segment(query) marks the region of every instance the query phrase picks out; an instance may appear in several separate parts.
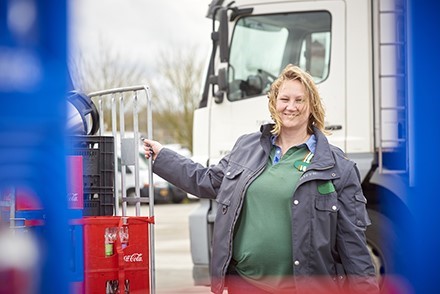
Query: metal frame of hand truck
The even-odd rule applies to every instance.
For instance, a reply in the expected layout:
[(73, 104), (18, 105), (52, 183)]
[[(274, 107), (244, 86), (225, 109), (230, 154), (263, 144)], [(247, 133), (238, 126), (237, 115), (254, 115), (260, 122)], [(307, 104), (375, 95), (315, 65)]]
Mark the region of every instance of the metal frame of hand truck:
[[(140, 98), (146, 98), (147, 126), (147, 130), (146, 139), (152, 139), (153, 130), (152, 123), (152, 108), (150, 87), (145, 85), (133, 86), (116, 88), (88, 93), (88, 96), (98, 102), (98, 108), (100, 116), (100, 124), (99, 135), (103, 135), (104, 123), (104, 116), (103, 99), (111, 99), (111, 128), (114, 139), (114, 161), (116, 166), (118, 163), (118, 150), (120, 150), (121, 162), (121, 188), (118, 187), (118, 174), (116, 171), (114, 182), (115, 215), (120, 215), (119, 199), (122, 204), (122, 216), (126, 216), (127, 212), (127, 203), (136, 205), (135, 210), (136, 216), (140, 216), (140, 203), (148, 203), (149, 209), (149, 215), (154, 221), (154, 188), (151, 156), (148, 161), (149, 193), (149, 197), (140, 197), (139, 168), (139, 142), (140, 138), (139, 125), (139, 104)], [(155, 278), (155, 256), (154, 223), (149, 224), (149, 244), (150, 276), (150, 293), (155, 294), (156, 285)], [(128, 198), (126, 194), (125, 183), (127, 165), (133, 165), (135, 173), (135, 195), (134, 199)], [(133, 122), (133, 137), (126, 137), (125, 115), (126, 111), (126, 103), (127, 95), (131, 95)], [(119, 116), (119, 131), (118, 133), (117, 119)], [(120, 190), (121, 192), (121, 197), (118, 196)]]

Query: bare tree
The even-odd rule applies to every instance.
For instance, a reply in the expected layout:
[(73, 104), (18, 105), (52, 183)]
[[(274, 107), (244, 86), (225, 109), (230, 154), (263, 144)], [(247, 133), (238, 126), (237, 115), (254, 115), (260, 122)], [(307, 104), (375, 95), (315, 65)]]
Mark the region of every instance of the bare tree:
[(153, 97), (155, 130), (156, 130), (155, 136), (167, 143), (180, 143), (182, 146), (192, 150), (192, 135), (193, 113), (196, 107), (200, 97), (200, 91), (202, 82), (203, 62), (198, 56), (197, 52), (192, 48), (185, 50), (180, 49), (171, 49), (166, 51), (162, 51), (159, 57), (157, 65), (158, 71), (160, 78), (155, 80), (153, 84)]
[[(138, 62), (130, 62), (102, 40), (98, 56), (85, 56), (79, 53), (71, 60), (70, 69), (75, 89), (85, 93), (112, 88), (137, 85), (149, 85), (151, 88), (153, 107), (154, 138), (166, 143), (178, 143), (192, 151), (192, 135), (193, 113), (199, 100), (202, 81), (203, 62), (193, 48), (181, 49), (171, 49), (161, 52), (158, 57), (156, 74), (148, 79)], [(140, 104), (139, 130), (145, 133), (147, 129), (146, 104)], [(105, 99), (103, 106), (105, 116), (103, 121), (111, 123), (111, 99)], [(125, 118), (126, 130), (131, 130), (132, 117), (128, 114)], [(106, 126), (101, 126), (105, 132)], [(128, 104), (131, 97), (127, 97)]]
[[(73, 84), (76, 90), (85, 93), (107, 89), (128, 86), (147, 84), (146, 74), (138, 62), (134, 62), (128, 59), (105, 42), (101, 40), (97, 55), (90, 55), (86, 56), (80, 52), (71, 58), (70, 65), (70, 70)], [(103, 99), (104, 121), (111, 122), (111, 100), (109, 96), (108, 99)], [(144, 114), (146, 105), (140, 101), (140, 130), (145, 132), (147, 128), (147, 120)], [(125, 121), (127, 126), (127, 130), (131, 130), (132, 123), (132, 115), (125, 115)], [(132, 101), (132, 97), (128, 96), (123, 99), (129, 106)], [(107, 126), (101, 126), (105, 132)]]
[(71, 58), (70, 69), (74, 85), (76, 89), (87, 93), (88, 92), (112, 88), (145, 83), (146, 79), (145, 71), (141, 68), (140, 63), (129, 59), (127, 55), (123, 55), (107, 42), (101, 39), (97, 52), (99, 54), (89, 55), (85, 56), (82, 52), (78, 52), (78, 54)]

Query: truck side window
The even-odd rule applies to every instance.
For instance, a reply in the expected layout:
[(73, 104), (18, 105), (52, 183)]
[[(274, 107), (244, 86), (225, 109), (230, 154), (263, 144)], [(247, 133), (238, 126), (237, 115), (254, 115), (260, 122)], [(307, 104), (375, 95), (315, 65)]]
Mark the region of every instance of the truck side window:
[(331, 17), (329, 11), (314, 11), (241, 17), (234, 28), (231, 44), (228, 74), (228, 100), (234, 101), (263, 95), (267, 94), (271, 84), (279, 74), (281, 70), (289, 63), (298, 65), (309, 72), (318, 83), (326, 78), (329, 71), (331, 35)]
[(330, 50), (330, 32), (319, 32), (317, 33), (311, 33), (303, 42), (301, 48), (301, 52), (299, 64), (300, 67), (307, 70), (311, 74), (317, 84), (327, 77), (328, 73)]

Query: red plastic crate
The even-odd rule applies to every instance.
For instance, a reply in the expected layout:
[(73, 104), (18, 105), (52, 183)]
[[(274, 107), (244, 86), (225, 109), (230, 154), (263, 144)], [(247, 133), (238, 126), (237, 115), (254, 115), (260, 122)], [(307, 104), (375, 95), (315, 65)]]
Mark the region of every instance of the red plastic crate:
[[(93, 294), (118, 293), (143, 294), (150, 293), (149, 274), (149, 270), (143, 270), (132, 269), (128, 270), (119, 270), (95, 272), (85, 274), (85, 281), (84, 285), (86, 294)], [(106, 292), (106, 288), (108, 287), (108, 283), (111, 283), (112, 281), (118, 283), (118, 288), (119, 292), (117, 291), (112, 291)], [(120, 286), (122, 283), (122, 287)]]
[[(129, 293), (149, 293), (149, 224), (153, 223), (153, 218), (147, 217), (96, 216), (98, 217), (85, 217), (80, 220), (84, 227), (84, 283), (85, 293), (106, 293), (107, 284), (112, 281), (125, 287), (125, 283), (129, 283)], [(118, 235), (113, 244), (113, 254), (110, 256), (106, 256), (105, 235), (106, 228), (117, 228), (118, 231), (123, 226), (127, 227), (129, 236), (128, 243), (124, 248)], [(125, 293), (120, 289), (121, 293)]]
[[(149, 269), (149, 224), (153, 223), (152, 218), (148, 217), (131, 217), (109, 216), (100, 216), (96, 217), (85, 217), (81, 220), (84, 225), (84, 259), (85, 257), (84, 267), (85, 273), (97, 271), (105, 271), (117, 269), (139, 269), (137, 270)], [(129, 237), (127, 246), (123, 249), (119, 238), (116, 238), (113, 248), (113, 255), (106, 257), (105, 250), (105, 239), (104, 237), (106, 228), (119, 227), (123, 226), (124, 217), (126, 220), (126, 226), (128, 227)]]
[[(15, 200), (15, 209), (18, 211), (23, 210), (27, 211), (36, 210), (42, 210), (43, 208), (38, 196), (33, 190), (26, 187), (18, 187), (14, 188), (5, 188), (0, 191), (0, 200), (10, 203)], [(9, 215), (9, 209), (11, 204), (8, 206), (2, 206), (3, 210), (7, 210)]]

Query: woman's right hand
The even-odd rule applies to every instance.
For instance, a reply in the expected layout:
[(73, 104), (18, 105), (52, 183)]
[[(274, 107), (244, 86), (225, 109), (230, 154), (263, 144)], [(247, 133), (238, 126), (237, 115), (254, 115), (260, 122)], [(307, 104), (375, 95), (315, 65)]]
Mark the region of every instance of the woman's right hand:
[(147, 139), (143, 139), (144, 148), (145, 154), (145, 156), (148, 160), (151, 156), (154, 161), (163, 147), (159, 142), (152, 140)]

